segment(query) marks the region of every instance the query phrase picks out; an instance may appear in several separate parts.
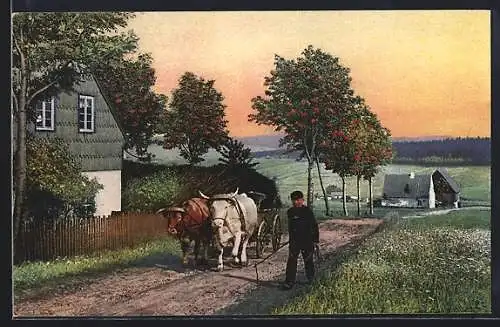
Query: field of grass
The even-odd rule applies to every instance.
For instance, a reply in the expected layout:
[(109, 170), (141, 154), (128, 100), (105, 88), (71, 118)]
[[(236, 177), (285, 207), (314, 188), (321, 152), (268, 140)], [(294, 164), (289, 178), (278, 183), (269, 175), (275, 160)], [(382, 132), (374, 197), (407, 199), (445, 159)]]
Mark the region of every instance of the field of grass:
[(150, 256), (170, 254), (180, 256), (181, 251), (177, 241), (169, 237), (165, 237), (147, 242), (140, 246), (119, 250), (104, 252), (99, 255), (65, 258), (48, 262), (27, 262), (13, 268), (13, 284), (15, 296), (23, 295), (24, 291), (36, 289), (42, 286), (44, 287), (59, 286), (63, 284), (72, 284), (78, 282), (78, 279), (84, 278), (88, 278), (124, 267), (131, 266)]
[(462, 212), (455, 211), (445, 215), (414, 219), (404, 219), (389, 226), (381, 232), (374, 235), (363, 244), (335, 270), (325, 272), (313, 285), (310, 291), (293, 299), (284, 307), (276, 308), (272, 314), (341, 314), (394, 313), (414, 314), (419, 313), (491, 313), (491, 274), (490, 270), (491, 256), (489, 223), (490, 219), (490, 211), (470, 210)]
[[(447, 168), (450, 175), (461, 187), (462, 205), (489, 205), (491, 198), (490, 184), (491, 168), (487, 166), (450, 166), (442, 165), (434, 167), (405, 164), (393, 164), (382, 167), (373, 180), (373, 198), (381, 197), (383, 190), (384, 174), (403, 174), (412, 172), (416, 174), (429, 173), (438, 167)], [(256, 159), (257, 164), (256, 171), (270, 178), (276, 177), (282, 201), (287, 207), (290, 203), (288, 196), (291, 192), (297, 189), (301, 190), (305, 193), (307, 189), (307, 162), (284, 158), (260, 158)], [(178, 155), (176, 150), (167, 151), (157, 146), (151, 146), (150, 151), (156, 155), (154, 161), (163, 164), (183, 164), (187, 162)], [(341, 187), (341, 180), (339, 176), (321, 167), (321, 173), (324, 187), (333, 184)], [(342, 216), (342, 202), (338, 200), (330, 200), (329, 205), (333, 215)], [(348, 177), (346, 181), (346, 190), (348, 195), (356, 195), (356, 177)], [(313, 193), (322, 196), (322, 192), (316, 166), (313, 172)], [(217, 164), (219, 155), (216, 151), (211, 151), (203, 157), (207, 160), (201, 165), (210, 165)], [(325, 212), (324, 200), (314, 200), (313, 210), (321, 217)], [(362, 179), (360, 193), (363, 200), (368, 197), (368, 182)], [(375, 216), (385, 216), (389, 211), (384, 208), (375, 208)], [(348, 209), (349, 215), (356, 213), (356, 203), (348, 203)], [(362, 215), (367, 209), (363, 202), (362, 207)], [(397, 211), (405, 211), (403, 208)], [(413, 213), (415, 210), (410, 209)]]
[[(298, 189), (305, 191), (307, 190), (307, 161), (301, 161), (298, 162), (292, 159), (269, 159), (263, 158), (258, 160), (259, 164), (256, 168), (259, 172), (268, 177), (276, 177), (281, 196), (282, 201), (287, 204), (290, 202), (287, 197), (293, 190)], [(490, 167), (482, 166), (464, 166), (462, 167), (446, 167), (451, 177), (455, 179), (461, 188), (461, 197), (472, 200), (488, 203), (491, 199), (490, 182), (491, 171)], [(374, 198), (382, 196), (384, 178), (385, 174), (405, 174), (413, 171), (416, 174), (432, 172), (436, 167), (427, 167), (412, 165), (388, 165), (381, 168), (380, 172), (376, 175), (373, 181), (373, 194)], [(341, 187), (341, 180), (338, 175), (321, 168), (321, 172), (323, 183), (325, 187), (332, 184)], [(350, 177), (346, 179), (346, 189), (348, 195), (356, 195), (356, 177)], [(339, 200), (333, 200), (328, 203), (335, 214), (341, 214), (342, 210), (342, 202)], [(314, 193), (322, 194), (316, 166), (313, 173)], [(368, 196), (368, 181), (361, 181), (361, 198), (365, 200)], [(323, 199), (314, 201), (314, 209), (318, 212), (324, 212), (325, 208)], [(348, 211), (351, 213), (355, 212), (356, 203), (348, 203)], [(375, 210), (383, 213), (388, 210), (381, 208), (375, 208)], [(366, 206), (361, 209), (366, 211)]]
[[(382, 167), (380, 171), (373, 180), (373, 197), (380, 197), (382, 193), (384, 177), (385, 174), (404, 174), (412, 171), (416, 174), (432, 172), (435, 168), (446, 168), (451, 176), (461, 187), (461, 197), (472, 200), (485, 201), (491, 201), (490, 182), (491, 168), (487, 166), (449, 166), (436, 164), (436, 166), (428, 166), (405, 164), (393, 164)], [(298, 161), (286, 158), (281, 159), (272, 157), (254, 159), (259, 163), (256, 167), (257, 171), (271, 178), (275, 176), (278, 180), (278, 185), (280, 189), (282, 200), (287, 200), (287, 194), (296, 189), (306, 190), (307, 182), (307, 161)], [(165, 164), (186, 164), (185, 160), (180, 157), (177, 150), (167, 150), (155, 145), (148, 148), (155, 156), (154, 162)], [(339, 176), (321, 167), (324, 186), (334, 184), (340, 187), (342, 182)], [(212, 165), (218, 163), (219, 154), (212, 150), (203, 157), (207, 160), (201, 165)], [(356, 180), (353, 176), (347, 179), (347, 194), (356, 196)], [(316, 166), (313, 173), (314, 193), (322, 194)], [(368, 195), (368, 181), (361, 181), (361, 197), (366, 199)], [(340, 201), (332, 201), (334, 205)]]

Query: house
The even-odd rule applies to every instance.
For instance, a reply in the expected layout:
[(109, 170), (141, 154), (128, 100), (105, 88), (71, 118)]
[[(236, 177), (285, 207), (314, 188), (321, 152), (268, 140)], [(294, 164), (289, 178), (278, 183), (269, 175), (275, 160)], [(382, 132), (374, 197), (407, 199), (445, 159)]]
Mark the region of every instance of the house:
[(98, 82), (94, 77), (90, 76), (75, 86), (74, 91), (66, 92), (61, 92), (55, 96), (35, 104), (37, 119), (35, 126), (29, 127), (35, 136), (52, 137), (58, 137), (68, 142), (71, 153), (81, 161), (83, 173), (91, 178), (95, 178), (105, 187), (96, 196), (96, 215), (108, 215), (115, 211), (121, 211), (121, 176), (123, 153), (123, 149), (125, 142), (123, 129), (120, 125), (113, 107), (105, 97)]
[(381, 201), (381, 206), (390, 207), (427, 208), (434, 208), (439, 205), (458, 207), (460, 189), (458, 185), (448, 174), (445, 169), (436, 169), (433, 173), (416, 175), (412, 172), (408, 174), (394, 174), (386, 175), (384, 180), (383, 195)]

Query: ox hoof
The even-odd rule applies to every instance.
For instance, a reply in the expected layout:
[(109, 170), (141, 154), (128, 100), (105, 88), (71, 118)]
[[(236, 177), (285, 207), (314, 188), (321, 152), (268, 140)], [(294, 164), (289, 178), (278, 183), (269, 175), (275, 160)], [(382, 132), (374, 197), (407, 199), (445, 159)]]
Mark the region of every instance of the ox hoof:
[(224, 268), (223, 265), (218, 265), (217, 268), (218, 271), (221, 272), (225, 269)]

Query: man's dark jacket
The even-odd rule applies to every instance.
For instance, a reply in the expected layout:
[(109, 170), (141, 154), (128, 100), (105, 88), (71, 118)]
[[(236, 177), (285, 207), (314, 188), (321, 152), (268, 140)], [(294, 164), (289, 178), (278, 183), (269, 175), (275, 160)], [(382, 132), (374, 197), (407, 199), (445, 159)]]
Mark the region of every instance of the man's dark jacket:
[(319, 241), (319, 234), (318, 225), (311, 209), (306, 206), (300, 207), (293, 207), (287, 210), (288, 222), (288, 228), (290, 243), (297, 246), (302, 247), (307, 247), (312, 246), (313, 242), (318, 243)]

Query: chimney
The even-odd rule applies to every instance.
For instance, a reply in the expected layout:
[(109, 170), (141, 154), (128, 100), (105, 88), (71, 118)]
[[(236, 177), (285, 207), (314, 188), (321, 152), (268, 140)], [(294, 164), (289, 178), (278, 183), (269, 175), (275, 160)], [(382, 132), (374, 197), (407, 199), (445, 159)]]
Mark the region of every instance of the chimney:
[(414, 172), (410, 172), (409, 174), (409, 178), (412, 179), (416, 178), (415, 177), (415, 176)]

